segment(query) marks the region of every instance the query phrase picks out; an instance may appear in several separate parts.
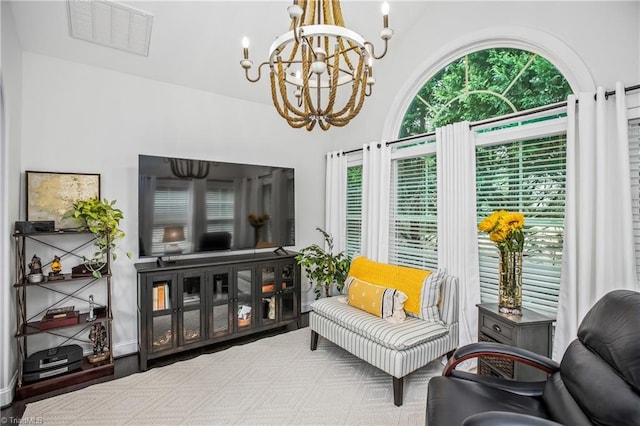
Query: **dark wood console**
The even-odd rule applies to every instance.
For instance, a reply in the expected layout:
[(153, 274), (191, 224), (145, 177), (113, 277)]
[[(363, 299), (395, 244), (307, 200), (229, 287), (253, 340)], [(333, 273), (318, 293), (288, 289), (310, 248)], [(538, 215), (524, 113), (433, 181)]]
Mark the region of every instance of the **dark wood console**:
[(140, 369), (145, 371), (149, 360), (294, 323), (300, 326), (301, 293), (300, 268), (295, 259), (296, 254), (279, 251), (182, 260), (160, 266), (155, 263), (136, 263), (138, 286), (138, 342), (140, 357)]

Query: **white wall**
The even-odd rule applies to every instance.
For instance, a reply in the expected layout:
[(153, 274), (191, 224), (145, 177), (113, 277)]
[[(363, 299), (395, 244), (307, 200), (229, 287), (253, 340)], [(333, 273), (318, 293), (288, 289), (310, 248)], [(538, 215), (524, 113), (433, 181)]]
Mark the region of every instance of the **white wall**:
[[(137, 225), (138, 211), (137, 173), (138, 154), (147, 154), (294, 167), (296, 171), (296, 235), (299, 246), (317, 240), (314, 227), (323, 224), (324, 182), (324, 154), (327, 148), (321, 134), (311, 134), (301, 138), (300, 133), (288, 127), (283, 121), (273, 119), (276, 114), (272, 107), (244, 102), (205, 92), (60, 60), (37, 54), (25, 53), (23, 64), (23, 99), (22, 170), (100, 173), (102, 197), (118, 200), (116, 205), (124, 211), (123, 229), (127, 235), (120, 247), (137, 254)], [(121, 255), (113, 265), (114, 348), (116, 355), (136, 351), (136, 277), (133, 262)]]
[(14, 293), (11, 284), (16, 281), (13, 266), (14, 250), (9, 237), (13, 230), (13, 222), (18, 219), (18, 211), (16, 207), (19, 203), (20, 163), (21, 119), (22, 111), (22, 52), (11, 10), (5, 2), (0, 2), (2, 44), (0, 66), (4, 99), (5, 119), (3, 132), (4, 140), (0, 144), (0, 201), (0, 255), (0, 325), (0, 407), (11, 403), (16, 375), (16, 366), (15, 317)]

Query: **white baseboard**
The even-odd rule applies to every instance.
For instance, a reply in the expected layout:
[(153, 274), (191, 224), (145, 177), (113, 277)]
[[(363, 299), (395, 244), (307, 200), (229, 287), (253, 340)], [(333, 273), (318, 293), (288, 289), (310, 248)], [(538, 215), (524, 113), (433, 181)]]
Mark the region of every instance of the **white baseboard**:
[(4, 407), (9, 405), (12, 403), (14, 395), (14, 391), (17, 379), (17, 370), (13, 375), (13, 376), (8, 386), (0, 390), (0, 407)]
[(138, 344), (137, 340), (132, 340), (132, 341), (121, 343), (114, 345), (114, 357), (123, 356), (133, 354), (138, 352)]

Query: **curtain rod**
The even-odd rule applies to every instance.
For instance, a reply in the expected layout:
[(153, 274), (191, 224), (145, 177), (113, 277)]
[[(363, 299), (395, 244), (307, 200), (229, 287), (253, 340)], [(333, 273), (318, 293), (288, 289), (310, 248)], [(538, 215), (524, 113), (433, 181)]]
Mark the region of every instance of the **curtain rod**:
[[(517, 112), (511, 114), (470, 123), (470, 128), (482, 125), (500, 121), (507, 119), (515, 118), (539, 112), (542, 112), (566, 106), (567, 102), (556, 103)], [(401, 143), (417, 139), (422, 139), (435, 136), (435, 131), (430, 132), (417, 135), (414, 135), (391, 141), (386, 142), (386, 147), (394, 144)], [(359, 148), (343, 152), (344, 155), (362, 151), (364, 148)], [(381, 147), (379, 143), (377, 147)]]
[[(565, 101), (526, 110), (503, 116), (483, 120), (471, 123), (469, 128), (473, 128), (482, 125), (489, 124), (507, 119), (514, 118), (535, 113), (566, 107), (567, 103), (568, 102)], [(427, 138), (435, 136), (435, 131), (416, 135), (414, 135), (391, 141), (385, 142), (386, 146), (409, 141), (411, 140)], [(638, 84), (624, 88), (625, 93), (636, 90), (640, 90), (640, 84)], [(346, 155), (363, 151), (363, 148), (358, 148), (343, 152), (343, 155)], [(615, 95), (615, 90), (605, 92), (605, 100), (610, 96)], [(594, 99), (597, 97), (594, 94)], [(378, 147), (381, 146), (379, 142)]]

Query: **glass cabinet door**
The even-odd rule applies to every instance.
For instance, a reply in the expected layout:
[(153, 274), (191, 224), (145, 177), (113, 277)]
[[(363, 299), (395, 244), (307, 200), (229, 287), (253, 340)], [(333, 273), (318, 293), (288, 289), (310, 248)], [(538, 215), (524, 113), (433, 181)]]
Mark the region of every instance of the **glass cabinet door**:
[(151, 340), (150, 348), (152, 352), (157, 352), (172, 348), (176, 345), (175, 334), (175, 325), (176, 317), (174, 309), (174, 289), (176, 281), (174, 275), (166, 275), (162, 276), (149, 276), (149, 285), (151, 301), (151, 332), (149, 336)]
[(180, 344), (183, 345), (200, 341), (204, 334), (204, 323), (203, 319), (204, 301), (204, 271), (195, 271), (191, 273), (180, 274), (181, 289), (181, 306), (178, 311), (180, 312), (181, 340)]
[(236, 275), (236, 306), (237, 310), (236, 315), (236, 329), (239, 330), (251, 327), (254, 319), (253, 294), (252, 290), (253, 282), (253, 268), (249, 267), (238, 268)]
[(277, 319), (277, 298), (276, 296), (278, 291), (276, 277), (276, 268), (271, 265), (261, 265), (259, 269), (259, 281), (261, 288), (260, 302), (258, 308), (260, 311), (261, 324), (269, 324), (275, 322)]
[(296, 318), (297, 307), (296, 306), (297, 302), (295, 285), (294, 287), (296, 269), (294, 263), (287, 263), (281, 265), (281, 272), (280, 276), (281, 280), (281, 294), (282, 298), (281, 309), (281, 320)]
[(210, 337), (214, 337), (228, 334), (230, 331), (230, 311), (229, 307), (232, 299), (230, 295), (230, 273), (228, 269), (223, 271), (211, 271), (210, 276), (210, 300), (212, 301), (210, 311), (210, 323), (209, 327), (210, 333)]

